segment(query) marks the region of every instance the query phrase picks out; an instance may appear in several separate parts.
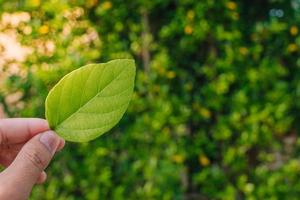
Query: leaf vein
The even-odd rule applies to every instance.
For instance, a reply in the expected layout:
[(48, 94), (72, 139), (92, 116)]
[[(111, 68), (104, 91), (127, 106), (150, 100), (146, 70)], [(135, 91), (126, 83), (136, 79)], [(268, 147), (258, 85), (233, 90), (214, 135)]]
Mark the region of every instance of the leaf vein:
[[(63, 120), (60, 124), (64, 124), (62, 123), (66, 121), (69, 119), (74, 115), (78, 113), (80, 110), (81, 109), (88, 104), (91, 100), (95, 98), (100, 94), (101, 94), (102, 91), (115, 81), (118, 80), (118, 79), (124, 72), (126, 68), (124, 67), (122, 71), (119, 73), (117, 77), (116, 77), (103, 88), (102, 89), (102, 90), (93, 97), (82, 106), (80, 106), (80, 108), (75, 111), (77, 112), (72, 113), (70, 116)], [(121, 80), (123, 80), (122, 78)], [(59, 124), (58, 126), (60, 126)]]

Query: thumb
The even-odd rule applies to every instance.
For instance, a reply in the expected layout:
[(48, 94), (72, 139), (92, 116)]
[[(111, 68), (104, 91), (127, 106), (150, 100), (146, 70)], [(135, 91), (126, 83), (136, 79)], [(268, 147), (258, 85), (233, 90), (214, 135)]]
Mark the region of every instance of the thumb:
[(16, 187), (18, 187), (20, 192), (29, 194), (33, 186), (36, 182), (41, 173), (48, 165), (53, 156), (57, 149), (60, 143), (60, 138), (52, 131), (47, 131), (38, 135), (37, 135), (28, 141), (23, 147), (11, 165), (5, 170), (5, 174), (9, 176), (12, 184)]

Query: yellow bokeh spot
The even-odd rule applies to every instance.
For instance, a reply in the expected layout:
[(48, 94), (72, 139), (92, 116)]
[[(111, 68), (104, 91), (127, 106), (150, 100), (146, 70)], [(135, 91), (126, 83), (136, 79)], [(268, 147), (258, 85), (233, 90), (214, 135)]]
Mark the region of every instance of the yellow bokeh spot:
[(211, 117), (211, 113), (210, 110), (209, 110), (205, 108), (200, 108), (199, 111), (200, 115), (207, 119), (209, 119)]
[(252, 34), (251, 34), (250, 38), (251, 36), (251, 40), (256, 41), (258, 40), (258, 35), (254, 33)]
[(240, 54), (245, 55), (247, 55), (249, 51), (248, 50), (246, 47), (240, 47), (239, 50)]
[(39, 31), (40, 34), (47, 34), (49, 31), (49, 27), (46, 25), (44, 25), (40, 27), (38, 31)]
[(193, 20), (195, 16), (195, 12), (193, 10), (189, 10), (187, 14), (187, 17), (189, 20)]
[(87, 0), (86, 3), (87, 7), (90, 8), (94, 6), (98, 3), (98, 0)]
[(162, 134), (163, 133), (167, 135), (170, 133), (170, 128), (166, 127), (165, 126), (162, 130)]
[(240, 16), (239, 17), (239, 13), (235, 12), (233, 12), (232, 15), (231, 15), (233, 20), (239, 20)]
[(192, 108), (196, 110), (197, 110), (201, 107), (200, 106), (197, 102), (195, 102), (192, 104)]
[(28, 0), (28, 4), (33, 7), (38, 7), (40, 4), (40, 0)]
[(166, 78), (173, 79), (176, 75), (174, 71), (168, 71), (166, 75), (168, 77)]
[(187, 25), (186, 27), (185, 25), (184, 32), (189, 35), (193, 33), (193, 29), (190, 25)]
[(289, 44), (287, 48), (288, 51), (291, 52), (296, 52), (298, 50), (298, 46), (294, 43), (290, 44)]
[(184, 157), (181, 155), (177, 154), (172, 156), (172, 160), (176, 163), (180, 164), (184, 162)]
[(112, 3), (110, 1), (106, 1), (102, 4), (102, 8), (105, 10), (108, 10), (112, 8)]
[(23, 29), (23, 33), (26, 35), (28, 35), (32, 33), (32, 28), (29, 26), (25, 26)]
[(199, 155), (198, 159), (200, 164), (203, 166), (208, 166), (210, 164), (210, 160), (207, 158), (208, 157), (202, 154), (200, 155)]
[(235, 2), (231, 1), (230, 1), (226, 3), (226, 7), (231, 10), (236, 10), (237, 6), (237, 4)]
[(211, 112), (211, 111), (204, 107), (203, 107), (197, 103), (195, 101), (192, 105), (192, 108), (197, 112), (203, 117), (206, 119), (209, 119), (210, 118), (212, 113)]
[(193, 87), (194, 86), (190, 83), (185, 84), (184, 86), (187, 91), (191, 91)]
[(166, 72), (165, 68), (163, 67), (159, 67), (157, 70), (160, 75), (164, 75)]
[(160, 90), (160, 86), (158, 85), (154, 85), (153, 88), (153, 92), (154, 92), (158, 93)]
[(296, 26), (292, 26), (290, 29), (290, 34), (294, 36), (298, 34), (298, 28)]

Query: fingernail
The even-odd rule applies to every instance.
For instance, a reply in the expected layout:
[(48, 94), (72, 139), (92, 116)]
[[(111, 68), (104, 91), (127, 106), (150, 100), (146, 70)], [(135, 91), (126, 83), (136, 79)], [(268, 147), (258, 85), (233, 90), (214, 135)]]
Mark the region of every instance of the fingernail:
[(54, 133), (53, 131), (48, 131), (44, 132), (41, 136), (40, 139), (39, 139), (42, 144), (46, 146), (45, 147), (49, 150), (51, 154), (55, 154), (54, 153), (56, 149), (57, 143), (57, 137)]

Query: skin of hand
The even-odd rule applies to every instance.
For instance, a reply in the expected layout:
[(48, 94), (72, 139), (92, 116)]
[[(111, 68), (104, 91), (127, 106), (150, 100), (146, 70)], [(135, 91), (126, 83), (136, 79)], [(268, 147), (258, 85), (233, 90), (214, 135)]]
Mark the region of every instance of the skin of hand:
[(35, 184), (40, 184), (45, 182), (47, 177), (45, 170), (51, 160), (56, 152), (61, 150), (65, 146), (65, 141), (50, 130), (46, 120), (34, 118), (14, 118), (10, 119), (0, 119), (0, 164), (7, 168), (0, 173), (0, 200), (24, 200), (28, 199), (32, 189)]

